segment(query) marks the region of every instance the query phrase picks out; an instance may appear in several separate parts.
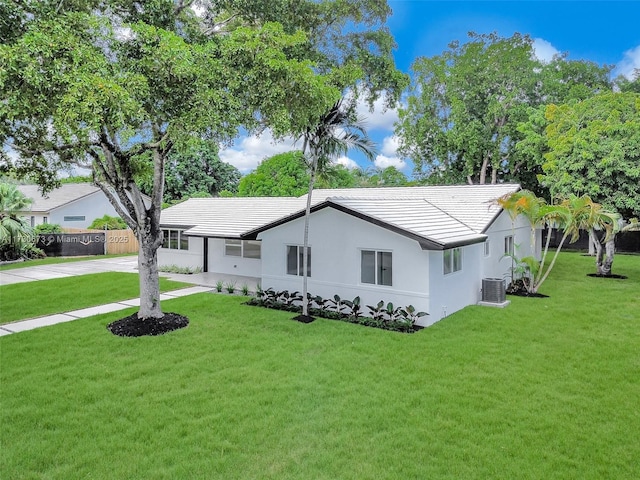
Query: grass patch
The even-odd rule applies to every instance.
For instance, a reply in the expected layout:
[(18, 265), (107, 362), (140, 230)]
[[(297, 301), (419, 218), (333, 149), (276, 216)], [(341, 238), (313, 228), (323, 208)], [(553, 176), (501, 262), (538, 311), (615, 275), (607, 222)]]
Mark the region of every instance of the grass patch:
[(110, 258), (133, 256), (137, 256), (136, 252), (131, 254), (121, 254), (99, 255), (90, 256), (70, 257), (49, 257), (42, 259), (27, 260), (22, 262), (11, 263), (4, 265), (0, 265), (0, 271), (11, 270), (29, 267), (54, 264), (78, 262), (79, 261), (96, 260)]
[(118, 312), (0, 338), (2, 477), (6, 478), (239, 479), (566, 479), (639, 478), (640, 337), (638, 333), (640, 257), (616, 257), (615, 272), (630, 277), (622, 281), (585, 277), (594, 267), (591, 259), (565, 253), (542, 290), (550, 299), (513, 298), (508, 309), (469, 307), (416, 334), (406, 335), (321, 319), (306, 325), (291, 320), (291, 313), (244, 306), (242, 297), (202, 294), (164, 302), (164, 309), (189, 316), (189, 327), (160, 337), (122, 338), (111, 335), (105, 325), (135, 310)]
[[(137, 273), (110, 272), (100, 273), (31, 282), (27, 282), (0, 286), (0, 323), (4, 323), (56, 313), (60, 313), (93, 306), (135, 298), (139, 296), (139, 277)], [(188, 284), (173, 281), (160, 277), (160, 291), (166, 291), (188, 286)]]

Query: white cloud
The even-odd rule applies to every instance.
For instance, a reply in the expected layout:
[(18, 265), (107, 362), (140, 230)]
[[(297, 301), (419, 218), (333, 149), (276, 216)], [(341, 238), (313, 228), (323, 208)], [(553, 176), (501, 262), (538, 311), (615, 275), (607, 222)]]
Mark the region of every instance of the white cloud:
[(623, 58), (617, 65), (614, 71), (615, 72), (615, 76), (622, 75), (629, 79), (633, 79), (634, 69), (640, 69), (640, 44), (638, 46), (632, 49), (626, 51)]
[(391, 166), (395, 167), (399, 170), (403, 169), (407, 164), (403, 159), (396, 157), (390, 157), (383, 155), (378, 155), (374, 161), (375, 166), (379, 168), (384, 169)]
[(561, 53), (549, 42), (541, 38), (535, 38), (533, 41), (533, 48), (535, 57), (539, 60), (543, 62), (550, 62), (554, 56)]
[(392, 136), (388, 136), (384, 138), (381, 151), (382, 154), (387, 156), (392, 157), (396, 156), (397, 150), (399, 147), (399, 139), (394, 135)]
[(382, 98), (380, 98), (374, 102), (374, 110), (371, 112), (367, 103), (362, 98), (358, 100), (357, 109), (357, 114), (364, 119), (365, 126), (367, 130), (376, 130), (376, 129), (393, 131), (393, 126), (396, 121), (398, 121), (398, 112), (396, 108), (384, 110), (384, 102)]
[(240, 140), (232, 147), (221, 150), (219, 154), (221, 160), (234, 166), (244, 173), (254, 170), (261, 161), (276, 154), (290, 151), (295, 149), (293, 138), (287, 138), (276, 143), (271, 133), (267, 130), (259, 136), (255, 136), (244, 137)]
[(338, 164), (352, 170), (358, 168), (359, 168), (359, 166), (357, 162), (345, 156), (343, 156), (334, 161), (335, 164)]

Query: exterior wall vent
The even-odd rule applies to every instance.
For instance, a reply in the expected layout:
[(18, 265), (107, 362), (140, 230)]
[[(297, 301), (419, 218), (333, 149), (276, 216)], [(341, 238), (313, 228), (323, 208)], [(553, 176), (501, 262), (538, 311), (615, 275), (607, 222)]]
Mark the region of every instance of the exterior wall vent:
[(506, 300), (506, 283), (504, 279), (498, 278), (484, 278), (482, 281), (482, 302), (493, 303), (504, 303)]

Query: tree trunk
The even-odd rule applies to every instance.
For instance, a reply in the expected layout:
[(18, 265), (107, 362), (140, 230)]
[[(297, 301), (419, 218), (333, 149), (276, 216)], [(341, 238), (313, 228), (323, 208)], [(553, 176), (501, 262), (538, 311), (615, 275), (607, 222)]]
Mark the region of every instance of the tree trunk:
[(138, 256), (139, 282), (140, 288), (140, 308), (138, 314), (138, 318), (162, 318), (163, 314), (160, 304), (160, 297), (159, 278), (157, 256), (157, 246), (154, 246), (154, 239), (147, 236), (139, 235), (138, 238), (140, 245)]
[(308, 316), (309, 305), (308, 296), (308, 244), (309, 234), (310, 212), (312, 196), (315, 180), (317, 165), (317, 157), (314, 155), (311, 168), (308, 193), (305, 214), (305, 218), (303, 242), (303, 279), (302, 302), (302, 316)]
[(607, 276), (611, 275), (612, 270), (612, 266), (614, 258), (615, 248), (615, 241), (613, 237), (605, 243), (605, 248), (603, 249), (601, 244), (599, 245), (596, 263), (597, 270), (597, 274)]
[(485, 184), (486, 182), (486, 176), (487, 170), (491, 156), (489, 152), (487, 154), (483, 160), (481, 167), (479, 179), (479, 184)]
[(597, 238), (592, 230), (589, 230), (589, 245), (588, 254), (591, 256), (595, 256), (596, 252), (596, 245), (598, 242)]

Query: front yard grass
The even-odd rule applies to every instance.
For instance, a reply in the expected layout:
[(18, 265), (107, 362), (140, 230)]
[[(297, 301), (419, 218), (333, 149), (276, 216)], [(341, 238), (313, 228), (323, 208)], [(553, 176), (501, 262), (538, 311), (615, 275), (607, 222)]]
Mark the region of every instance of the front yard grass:
[[(135, 273), (111, 272), (100, 273), (31, 282), (27, 282), (0, 286), (0, 324), (25, 319), (51, 314), (60, 313), (139, 297), (139, 276)], [(167, 291), (189, 286), (188, 284), (173, 281), (160, 277), (160, 291)]]
[(292, 321), (290, 313), (244, 306), (242, 297), (202, 294), (164, 302), (162, 308), (189, 316), (190, 326), (160, 337), (121, 338), (109, 334), (106, 324), (135, 310), (117, 312), (0, 338), (1, 476), (8, 479), (315, 479), (640, 479), (640, 415), (638, 410), (640, 367), (640, 257), (616, 257), (614, 272), (630, 277), (621, 281), (585, 277), (593, 268), (593, 260), (576, 254), (563, 254), (542, 292), (551, 296), (547, 299), (510, 297), (512, 304), (504, 309), (469, 307), (414, 335), (394, 333), (320, 318), (307, 325)]

